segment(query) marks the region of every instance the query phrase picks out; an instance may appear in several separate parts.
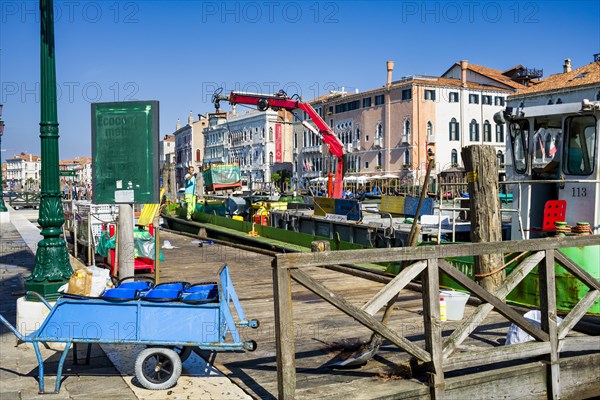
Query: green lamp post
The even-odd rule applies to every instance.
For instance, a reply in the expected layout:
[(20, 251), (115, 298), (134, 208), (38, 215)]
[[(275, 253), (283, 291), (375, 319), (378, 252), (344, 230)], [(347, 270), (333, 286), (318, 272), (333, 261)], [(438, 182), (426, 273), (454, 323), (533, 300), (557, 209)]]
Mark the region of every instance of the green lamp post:
[(39, 242), (35, 258), (35, 265), (32, 274), (26, 278), (25, 290), (37, 292), (47, 299), (51, 300), (59, 297), (57, 289), (69, 279), (73, 271), (70, 263), (65, 241), (62, 237), (62, 227), (64, 220), (59, 178), (58, 133), (55, 62), (53, 0), (40, 0), (41, 40), (41, 113), (40, 131), (42, 164), (41, 169), (41, 198), (38, 222), (42, 229), (41, 233), (44, 238)]
[[(1, 158), (1, 143), (5, 125), (3, 120), (1, 119), (3, 106), (4, 105), (0, 104), (0, 193), (3, 191), (3, 182), (1, 170), (2, 161)], [(7, 212), (7, 209), (3, 199), (3, 195), (1, 194), (0, 194), (0, 212)]]

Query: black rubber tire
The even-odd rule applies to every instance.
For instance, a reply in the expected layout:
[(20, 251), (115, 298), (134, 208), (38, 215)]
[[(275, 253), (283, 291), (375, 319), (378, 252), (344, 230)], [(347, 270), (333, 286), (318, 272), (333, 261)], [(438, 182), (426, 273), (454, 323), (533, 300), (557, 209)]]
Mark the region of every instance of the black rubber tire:
[(135, 363), (135, 375), (141, 385), (146, 388), (152, 390), (161, 390), (170, 388), (176, 385), (177, 381), (181, 374), (182, 368), (181, 360), (178, 354), (174, 351), (167, 348), (151, 347), (145, 349), (139, 353)]
[(174, 346), (173, 349), (179, 356), (182, 363), (186, 361), (192, 353), (193, 349), (191, 346)]

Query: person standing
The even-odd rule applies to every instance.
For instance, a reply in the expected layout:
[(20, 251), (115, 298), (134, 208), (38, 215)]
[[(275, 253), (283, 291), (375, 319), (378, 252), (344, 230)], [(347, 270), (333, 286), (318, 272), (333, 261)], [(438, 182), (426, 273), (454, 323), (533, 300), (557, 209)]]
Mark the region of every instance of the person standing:
[(186, 219), (190, 221), (192, 215), (195, 210), (196, 200), (196, 175), (194, 171), (194, 167), (190, 165), (188, 172), (185, 176), (185, 201), (187, 205), (187, 215)]

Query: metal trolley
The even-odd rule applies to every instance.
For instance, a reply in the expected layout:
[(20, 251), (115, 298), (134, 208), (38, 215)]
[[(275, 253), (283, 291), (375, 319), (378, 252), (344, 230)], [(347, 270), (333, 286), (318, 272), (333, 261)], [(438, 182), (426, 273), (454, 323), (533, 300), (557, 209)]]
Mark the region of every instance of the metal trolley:
[[(182, 363), (194, 348), (216, 351), (256, 350), (256, 341), (242, 341), (238, 328), (258, 328), (258, 320), (247, 320), (229, 275), (228, 266), (224, 265), (219, 269), (218, 282), (198, 284), (180, 291), (167, 284), (162, 284), (146, 291), (124, 284), (113, 290), (116, 295), (93, 298), (63, 295), (53, 307), (37, 293), (28, 291), (28, 295), (38, 297), (51, 311), (38, 330), (28, 335), (23, 335), (0, 314), (0, 319), (21, 341), (33, 343), (39, 366), (39, 392), (44, 393), (44, 366), (39, 347), (40, 342), (58, 342), (66, 345), (59, 362), (54, 393), (59, 392), (63, 367), (69, 348), (74, 344), (74, 359), (78, 342), (88, 344), (88, 362), (91, 343), (122, 344), (136, 344), (149, 346), (138, 355), (135, 364), (135, 376), (143, 386), (149, 389), (165, 389), (175, 385), (181, 373)], [(238, 322), (234, 321), (231, 304), (236, 313)], [(134, 296), (124, 296), (132, 290)]]

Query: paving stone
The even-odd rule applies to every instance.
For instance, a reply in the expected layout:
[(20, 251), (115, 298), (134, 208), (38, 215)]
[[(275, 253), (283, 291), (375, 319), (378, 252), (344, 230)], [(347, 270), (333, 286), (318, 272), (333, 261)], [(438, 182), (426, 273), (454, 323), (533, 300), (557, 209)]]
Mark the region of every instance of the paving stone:
[[(250, 399), (239, 387), (211, 367), (207, 370), (205, 361), (194, 353), (184, 365), (183, 374), (175, 387), (167, 390), (153, 391), (141, 387), (134, 376), (133, 367), (136, 353), (132, 351), (133, 347), (137, 353), (144, 346), (113, 345), (112, 356), (118, 360), (118, 370), (99, 345), (92, 345), (90, 365), (73, 365), (71, 349), (65, 362), (60, 394), (38, 394), (38, 363), (32, 343), (19, 343), (13, 333), (2, 325), (0, 329), (0, 400), (35, 399), (51, 400), (74, 399), (133, 399), (200, 399), (204, 400), (219, 399)], [(14, 326), (16, 319), (16, 305), (17, 297), (12, 294), (23, 292), (24, 277), (30, 275), (35, 263), (35, 256), (12, 223), (0, 225), (0, 311)], [(52, 349), (40, 344), (40, 351), (44, 360), (45, 378), (45, 387), (49, 392), (54, 390), (56, 370), (62, 352)], [(85, 360), (87, 346), (81, 344), (78, 348), (78, 358), (82, 364)], [(24, 218), (19, 218), (17, 224), (30, 223)], [(37, 236), (35, 240), (41, 239), (38, 235), (31, 235), (26, 239), (31, 241), (33, 236)], [(31, 231), (30, 225), (25, 230)]]

